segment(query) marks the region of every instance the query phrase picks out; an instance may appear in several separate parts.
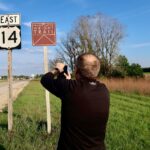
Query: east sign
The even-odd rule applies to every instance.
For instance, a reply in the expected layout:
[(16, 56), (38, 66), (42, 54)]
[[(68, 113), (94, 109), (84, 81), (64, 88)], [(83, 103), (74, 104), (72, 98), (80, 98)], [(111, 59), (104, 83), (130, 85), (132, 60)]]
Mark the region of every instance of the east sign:
[(6, 15), (0, 15), (0, 49), (20, 49), (21, 47), (21, 36), (20, 19), (20, 15), (18, 14), (8, 14)]

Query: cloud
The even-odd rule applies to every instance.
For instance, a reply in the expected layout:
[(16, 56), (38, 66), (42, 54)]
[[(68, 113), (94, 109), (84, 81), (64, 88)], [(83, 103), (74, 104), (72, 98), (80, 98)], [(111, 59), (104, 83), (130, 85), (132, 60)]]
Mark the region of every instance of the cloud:
[(32, 47), (30, 48), (23, 48), (22, 51), (32, 54), (33, 52), (33, 54), (42, 53), (43, 52), (43, 48), (41, 47), (42, 48)]
[(9, 4), (5, 4), (1, 2), (0, 3), (0, 10), (5, 11), (10, 11), (12, 9), (11, 6), (7, 5)]
[(31, 22), (24, 22), (23, 25), (27, 27), (31, 28)]
[(150, 47), (150, 42), (143, 42), (141, 43), (135, 43), (125, 44), (124, 46), (124, 43), (121, 47), (124, 49), (140, 49), (138, 50), (143, 49), (149, 49)]
[(145, 42), (143, 43), (139, 43), (130, 45), (130, 47), (135, 48), (141, 48), (146, 47), (150, 47), (150, 42)]
[(117, 17), (126, 19), (134, 17), (138, 17), (143, 15), (148, 14), (150, 13), (150, 8), (148, 7), (141, 7), (140, 9), (138, 8), (134, 8), (136, 9), (129, 10), (125, 12), (123, 12), (119, 14), (115, 15)]
[(24, 74), (25, 75), (38, 74), (42, 74), (44, 72), (43, 61), (41, 62), (30, 62), (32, 61), (28, 62), (22, 63), (20, 65), (16, 64), (13, 65), (13, 75), (19, 75)]
[(57, 43), (60, 43), (62, 38), (65, 38), (67, 33), (63, 31), (62, 31), (59, 29), (57, 29), (56, 33)]
[[(35, 46), (37, 47), (25, 48), (24, 48), (21, 50), (30, 54), (42, 54), (43, 56), (43, 46), (38, 46), (40, 47)], [(48, 46), (48, 54), (52, 54), (54, 52), (51, 51), (52, 47), (50, 49)]]
[(61, 37), (66, 35), (67, 34), (63, 31), (60, 31), (58, 28), (57, 32), (57, 36)]
[(88, 5), (86, 0), (69, 0), (72, 2), (83, 7), (87, 7)]

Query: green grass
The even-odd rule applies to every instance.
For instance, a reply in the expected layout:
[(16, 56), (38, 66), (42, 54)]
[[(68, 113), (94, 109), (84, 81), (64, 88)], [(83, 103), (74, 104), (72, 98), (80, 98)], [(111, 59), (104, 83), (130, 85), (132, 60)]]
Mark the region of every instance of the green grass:
[(144, 74), (150, 74), (150, 72), (144, 72)]
[(149, 150), (150, 148), (150, 122), (149, 118), (150, 112), (150, 98), (145, 96), (141, 96), (133, 94), (129, 95), (125, 95), (116, 93), (112, 93), (111, 95), (111, 99), (110, 116), (107, 131), (107, 137), (106, 141), (108, 149), (112, 150)]
[[(3, 113), (0, 113), (0, 150), (3, 147), (8, 150), (55, 150), (59, 136), (60, 126), (60, 100), (55, 97), (51, 94), (51, 103), (52, 125), (52, 131), (51, 136), (47, 134), (45, 125), (46, 119), (46, 114), (45, 103), (44, 90), (37, 81), (32, 81), (24, 90), (19, 96), (17, 100), (14, 103), (14, 121), (13, 132), (9, 133), (7, 131), (7, 110), (5, 109)], [(111, 93), (111, 101), (109, 121), (107, 126), (106, 143), (108, 150), (149, 150), (150, 148), (150, 102), (150, 97), (146, 96), (142, 96), (134, 94)]]
[(0, 80), (0, 83), (7, 82), (6, 80)]
[(19, 96), (17, 100), (14, 103), (14, 123), (13, 132), (8, 134), (7, 133), (7, 110), (3, 110), (5, 112), (0, 114), (0, 145), (9, 150), (52, 150), (56, 148), (58, 138), (59, 134), (59, 130), (60, 122), (59, 124), (60, 112), (60, 100), (55, 97), (51, 94), (51, 102), (52, 120), (53, 124), (52, 125), (52, 134), (50, 135), (47, 134), (45, 125), (46, 119), (46, 109), (44, 95), (44, 90), (37, 81), (34, 81), (29, 84)]

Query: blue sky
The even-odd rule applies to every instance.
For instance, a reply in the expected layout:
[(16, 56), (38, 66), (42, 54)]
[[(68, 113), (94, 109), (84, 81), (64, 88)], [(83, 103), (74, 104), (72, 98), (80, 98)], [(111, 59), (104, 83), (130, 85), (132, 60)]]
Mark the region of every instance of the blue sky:
[[(118, 19), (119, 23), (120, 21), (124, 27), (125, 36), (120, 45), (120, 53), (126, 56), (130, 63), (139, 63), (143, 67), (150, 67), (150, 0), (62, 0), (28, 0), (24, 1), (14, 0), (0, 0), (0, 14), (6, 14), (19, 13), (21, 14), (22, 44), (22, 50), (13, 50), (13, 74), (28, 74), (26, 75), (34, 74), (43, 73), (43, 47), (33, 47), (31, 41), (31, 28), (30, 26), (31, 22), (56, 22), (57, 29), (57, 43), (59, 43), (60, 39), (71, 29), (74, 22), (79, 16), (84, 15), (93, 15), (99, 12)], [(0, 75), (7, 75), (7, 51), (0, 51)], [(49, 58), (54, 58), (56, 53), (55, 46), (51, 46), (49, 49)]]

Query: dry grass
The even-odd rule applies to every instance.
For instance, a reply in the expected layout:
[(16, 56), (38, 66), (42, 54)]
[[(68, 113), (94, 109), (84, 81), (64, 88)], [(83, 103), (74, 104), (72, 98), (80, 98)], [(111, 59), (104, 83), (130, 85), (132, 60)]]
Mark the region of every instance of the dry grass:
[(101, 82), (105, 83), (109, 90), (114, 92), (114, 91), (116, 92), (117, 91), (125, 93), (135, 93), (145, 95), (150, 95), (150, 75), (146, 75), (148, 76), (145, 76), (145, 78), (139, 79), (128, 78), (122, 79), (101, 79)]

